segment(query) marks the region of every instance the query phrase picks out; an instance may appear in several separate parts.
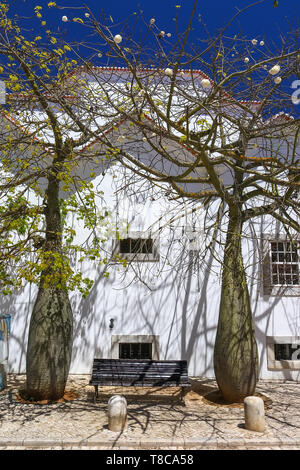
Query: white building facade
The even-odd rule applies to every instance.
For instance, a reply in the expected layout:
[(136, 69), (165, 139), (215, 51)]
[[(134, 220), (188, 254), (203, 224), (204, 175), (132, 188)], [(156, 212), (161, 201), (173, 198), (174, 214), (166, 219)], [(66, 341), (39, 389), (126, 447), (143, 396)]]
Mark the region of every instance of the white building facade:
[[(213, 242), (207, 231), (207, 213), (198, 202), (177, 202), (170, 198), (167, 190), (154, 191), (149, 184), (137, 179), (131, 182), (130, 189), (121, 190), (126, 171), (117, 165), (107, 169), (103, 177), (101, 166), (93, 180), (95, 187), (101, 187), (104, 196), (99, 203), (99, 209), (108, 212), (107, 225), (99, 225), (99, 231), (108, 240), (102, 243), (107, 259), (106, 266), (91, 262), (82, 262), (82, 271), (95, 282), (86, 299), (74, 291), (69, 294), (74, 314), (74, 335), (72, 360), (70, 374), (90, 374), (94, 358), (119, 358), (186, 359), (190, 376), (214, 377), (213, 354), (218, 317), (221, 286), (222, 260), (222, 233), (219, 240)], [(247, 226), (243, 244), (243, 251), (255, 324), (259, 356), (259, 376), (263, 379), (300, 380), (300, 243), (297, 248), (289, 242), (283, 229), (275, 222), (267, 218), (257, 218)], [(22, 291), (10, 296), (1, 296), (1, 312), (12, 316), (9, 346), (9, 372), (25, 373), (26, 349), (30, 317), (37, 290), (34, 285), (26, 285)], [(80, 170), (89, 174), (93, 164), (89, 161)], [(133, 130), (119, 129), (118, 135), (128, 135)], [(78, 229), (78, 237), (84, 239), (84, 229)], [(118, 262), (114, 256), (117, 252), (121, 256)], [(209, 211), (214, 211), (214, 203)]]
[[(105, 269), (89, 262), (83, 263), (82, 270), (95, 282), (89, 294), (84, 300), (79, 294), (69, 293), (74, 314), (74, 336), (71, 374), (88, 374), (91, 370), (93, 358), (148, 357), (155, 359), (187, 359), (190, 376), (213, 377), (213, 353), (220, 297), (222, 252), (218, 253), (218, 247), (211, 248), (201, 225), (201, 210), (195, 218), (188, 205), (182, 214), (179, 207), (164, 197), (152, 200), (151, 192), (137, 201), (135, 197), (122, 198), (116, 203), (113, 196), (114, 180), (109, 171), (101, 182), (105, 194), (111, 193), (111, 205), (106, 198), (107, 207), (111, 210), (110, 234), (105, 245), (108, 260)], [(258, 237), (246, 239), (244, 243), (244, 256), (256, 330), (260, 367), (260, 378), (273, 379), (300, 380), (300, 313), (299, 288), (299, 260), (283, 233), (278, 233), (276, 224), (265, 224), (259, 219), (254, 226)], [(37, 288), (28, 284), (20, 294), (1, 298), (1, 311), (12, 315), (9, 354), (9, 371), (16, 373), (25, 373), (26, 347), (30, 316)], [(290, 254), (290, 268), (284, 268), (292, 272), (289, 286), (278, 287), (279, 282), (287, 273), (281, 274), (282, 253)], [(127, 259), (127, 265), (114, 261), (110, 254), (120, 252), (121, 259)], [(113, 225), (123, 228), (123, 239), (117, 241)], [(104, 277), (104, 271), (109, 271), (109, 277)], [(270, 278), (274, 271), (274, 282)], [(276, 280), (275, 275), (282, 277)]]

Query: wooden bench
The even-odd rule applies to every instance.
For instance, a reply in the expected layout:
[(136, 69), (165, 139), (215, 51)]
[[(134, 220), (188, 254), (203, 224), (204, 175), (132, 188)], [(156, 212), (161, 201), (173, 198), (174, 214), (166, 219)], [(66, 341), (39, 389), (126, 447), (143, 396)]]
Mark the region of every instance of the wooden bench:
[(98, 396), (98, 386), (122, 386), (126, 387), (130, 386), (141, 387), (181, 387), (181, 399), (184, 403), (186, 389), (192, 386), (188, 377), (187, 361), (183, 360), (160, 360), (126, 359), (94, 359), (93, 363), (92, 376), (89, 384), (95, 387), (94, 401)]

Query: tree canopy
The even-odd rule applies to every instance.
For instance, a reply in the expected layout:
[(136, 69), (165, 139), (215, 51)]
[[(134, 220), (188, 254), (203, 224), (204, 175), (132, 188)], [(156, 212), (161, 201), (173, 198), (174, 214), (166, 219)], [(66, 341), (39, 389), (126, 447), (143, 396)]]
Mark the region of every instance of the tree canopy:
[[(299, 230), (299, 117), (292, 115), (296, 108), (288, 85), (299, 76), (300, 59), (298, 31), (290, 31), (275, 47), (255, 38), (246, 38), (240, 33), (231, 37), (227, 29), (240, 12), (219, 31), (195, 45), (188, 40), (198, 4), (195, 0), (187, 26), (182, 29), (177, 17), (178, 30), (175, 37), (160, 29), (155, 18), (145, 20), (142, 13), (118, 25), (104, 15), (98, 18), (87, 7), (83, 17), (72, 16), (82, 40), (68, 44), (61, 35), (48, 30), (39, 5), (35, 9), (35, 16), (44, 28), (37, 37), (34, 31), (25, 34), (18, 21), (10, 18), (8, 4), (1, 2), (0, 53), (3, 59), (1, 69), (8, 91), (7, 111), (2, 110), (1, 160), (2, 170), (0, 185), (3, 208), (0, 213), (1, 273), (2, 292), (11, 292), (11, 285), (18, 286), (24, 280), (37, 283), (39, 287), (31, 322), (28, 351), (28, 389), (33, 396), (60, 396), (63, 392), (71, 356), (72, 314), (67, 291), (77, 287), (86, 296), (92, 282), (72, 267), (70, 260), (73, 252), (106, 265), (95, 226), (107, 216), (97, 210), (97, 198), (102, 198), (101, 188), (96, 192), (91, 181), (97, 171), (105, 170), (105, 162), (119, 162), (127, 171), (161, 189), (168, 188), (170, 197), (179, 202), (186, 200), (199, 201), (204, 212), (214, 207), (212, 236), (225, 229), (220, 310), (215, 349), (215, 372), (220, 389), (227, 399), (237, 400), (254, 393), (258, 370), (257, 348), (241, 243), (247, 222), (261, 216), (270, 216), (282, 225), (293, 243)], [(76, 245), (74, 224), (67, 223), (70, 214), (81, 220), (90, 233), (87, 244)], [(94, 65), (104, 51), (110, 62), (108, 67)], [(78, 168), (85, 161), (89, 172), (83, 178)], [(53, 380), (53, 349), (59, 376)], [(66, 23), (70, 20), (64, 14), (62, 21)], [(36, 197), (28, 198), (28, 190)]]

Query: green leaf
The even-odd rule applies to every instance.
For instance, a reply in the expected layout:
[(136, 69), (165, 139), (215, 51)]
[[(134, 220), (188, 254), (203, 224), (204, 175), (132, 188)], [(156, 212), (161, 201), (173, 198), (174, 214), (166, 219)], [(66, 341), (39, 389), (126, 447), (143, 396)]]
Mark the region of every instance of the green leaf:
[(273, 5), (275, 8), (278, 7), (279, 3), (278, 4), (278, 0), (274, 0)]

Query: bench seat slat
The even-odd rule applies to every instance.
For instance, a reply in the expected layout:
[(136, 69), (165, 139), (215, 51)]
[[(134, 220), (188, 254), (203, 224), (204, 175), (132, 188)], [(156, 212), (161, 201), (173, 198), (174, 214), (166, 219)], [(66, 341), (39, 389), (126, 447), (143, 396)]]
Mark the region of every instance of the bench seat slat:
[(174, 382), (156, 382), (152, 383), (138, 382), (125, 382), (127, 381), (119, 382), (110, 382), (108, 381), (104, 383), (90, 383), (90, 385), (98, 386), (127, 387), (132, 387), (130, 386), (137, 387), (183, 387), (190, 388), (190, 384), (185, 384)]
[(93, 377), (90, 382), (97, 383), (111, 381), (117, 382), (121, 381), (134, 382), (134, 381), (139, 382), (146, 382), (150, 383), (155, 381), (166, 382), (187, 383), (189, 383), (188, 380), (182, 380), (179, 376), (178, 378), (174, 377), (154, 377), (150, 378), (146, 377), (111, 377), (107, 376), (109, 377), (101, 377), (97, 378)]
[(129, 372), (111, 373), (111, 374), (107, 371), (102, 371), (104, 372), (92, 374), (95, 377), (103, 377), (108, 376), (123, 377), (121, 376), (135, 377), (142, 376), (151, 378), (152, 377), (158, 377), (156, 376), (163, 377), (187, 377), (187, 375), (185, 374), (181, 374), (177, 372), (172, 372), (169, 374), (165, 372), (161, 373), (154, 372), (150, 373), (144, 371), (136, 372), (138, 373)]
[(93, 375), (109, 374), (118, 375), (126, 375), (124, 374), (134, 375), (145, 374), (150, 376), (153, 375), (178, 375), (183, 376), (188, 374), (185, 373), (180, 372), (182, 371), (173, 370), (169, 371), (161, 370), (162, 371), (152, 370), (148, 371), (144, 369), (135, 371), (131, 370), (128, 370), (110, 371), (106, 369), (105, 370), (95, 371), (94, 370)]
[(183, 360), (168, 360), (164, 361), (144, 359), (146, 360), (126, 359), (99, 359), (95, 358), (93, 362), (92, 375), (89, 384), (95, 386), (95, 397), (98, 396), (98, 386), (122, 386), (127, 387), (131, 386), (138, 387), (179, 387), (183, 388), (191, 387), (191, 383), (188, 376), (187, 361)]
[(96, 372), (99, 371), (104, 371), (106, 370), (114, 372), (121, 371), (134, 371), (132, 372), (143, 370), (151, 372), (151, 371), (162, 372), (166, 371), (167, 372), (175, 372), (182, 373), (186, 372), (185, 369), (181, 369), (177, 367), (170, 368), (156, 367), (149, 367), (143, 366), (145, 367), (120, 367), (116, 368), (100, 367), (92, 369)]

